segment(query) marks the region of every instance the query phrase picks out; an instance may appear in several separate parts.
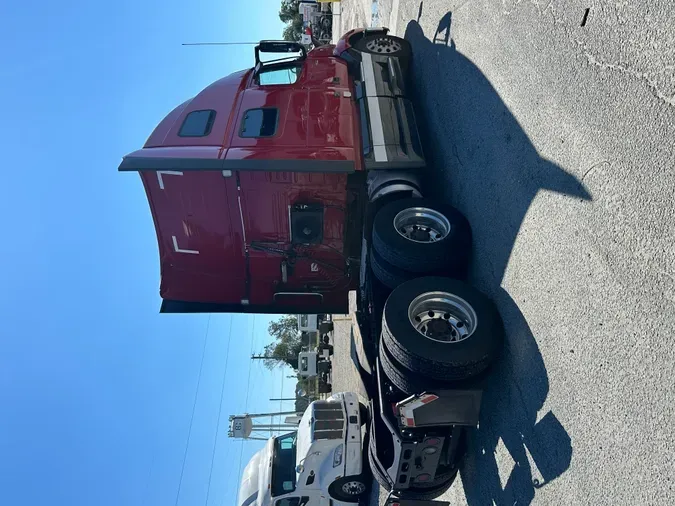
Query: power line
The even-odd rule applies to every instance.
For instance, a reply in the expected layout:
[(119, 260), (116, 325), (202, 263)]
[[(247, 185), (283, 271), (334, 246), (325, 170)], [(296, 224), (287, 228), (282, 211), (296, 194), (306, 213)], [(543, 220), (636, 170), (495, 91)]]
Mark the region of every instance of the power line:
[(208, 506), (208, 501), (210, 494), (210, 490), (213, 470), (216, 451), (221, 419), (222, 410), (225, 387), (226, 376), (228, 364), (232, 330), (232, 325), (234, 317), (235, 316), (231, 315), (228, 336), (228, 344), (225, 359), (225, 363), (222, 381), (221, 385), (220, 402), (217, 420), (217, 426), (215, 439), (213, 448), (211, 464), (209, 476), (206, 500), (206, 506)]
[(196, 388), (192, 411), (189, 427), (188, 436), (184, 453), (178, 489), (176, 497), (175, 504), (177, 506), (179, 500), (179, 496), (182, 485), (186, 460), (190, 441), (194, 418), (196, 407), (198, 393), (201, 380), (204, 361), (207, 342), (208, 342), (208, 335), (211, 319), (211, 313), (209, 316), (207, 323), (201, 360), (200, 364), (198, 380)]

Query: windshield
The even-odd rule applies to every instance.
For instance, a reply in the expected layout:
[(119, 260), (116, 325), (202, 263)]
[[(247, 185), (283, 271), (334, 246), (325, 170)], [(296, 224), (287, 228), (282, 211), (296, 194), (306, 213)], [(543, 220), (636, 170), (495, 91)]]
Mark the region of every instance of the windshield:
[(296, 455), (296, 446), (297, 432), (293, 432), (276, 438), (274, 445), (271, 478), (271, 495), (276, 496), (288, 493), (294, 491), (296, 487), (296, 473), (295, 469)]

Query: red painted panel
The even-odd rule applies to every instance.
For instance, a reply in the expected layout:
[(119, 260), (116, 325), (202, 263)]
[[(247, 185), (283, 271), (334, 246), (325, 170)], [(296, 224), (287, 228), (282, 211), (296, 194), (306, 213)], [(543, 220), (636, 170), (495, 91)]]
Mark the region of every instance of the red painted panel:
[[(242, 207), (248, 244), (261, 243), (267, 247), (282, 251), (288, 251), (292, 248), (289, 221), (289, 206), (300, 203), (319, 203), (325, 206), (324, 217), (323, 241), (321, 245), (294, 246), (297, 258), (290, 257), (287, 284), (283, 283), (281, 263), (285, 255), (272, 252), (263, 252), (250, 248), (251, 293), (250, 298), (252, 304), (272, 304), (275, 292), (286, 291), (300, 292), (308, 290), (306, 285), (332, 287), (344, 287), (346, 283), (344, 276), (344, 259), (342, 255), (344, 247), (344, 209), (346, 197), (346, 175), (341, 174), (268, 172), (239, 172), (241, 187)], [(340, 293), (345, 297), (347, 292), (342, 288)]]
[[(304, 160), (354, 160), (354, 151), (352, 148), (334, 147), (285, 147), (271, 146), (266, 148), (230, 148), (227, 152), (225, 158), (229, 160), (252, 159), (266, 159), (287, 160), (291, 159)], [(316, 169), (320, 170), (318, 164)]]
[[(248, 89), (244, 92), (241, 104), (234, 125), (230, 146), (235, 147), (251, 147), (266, 148), (273, 147), (281, 149), (292, 146), (305, 146), (307, 142), (307, 93), (305, 89), (288, 86), (269, 86)], [(239, 136), (242, 120), (248, 110), (264, 107), (276, 107), (279, 115), (276, 134), (270, 137), (256, 138), (244, 138)]]
[[(282, 313), (284, 304), (298, 303), (293, 297), (274, 298), (277, 292), (322, 291), (325, 304), (343, 304), (348, 292), (343, 259), (347, 176), (343, 174), (272, 172), (233, 172), (229, 178), (219, 171), (187, 172), (180, 174), (149, 172), (141, 174), (149, 200), (158, 237), (162, 277), (161, 296), (166, 299), (237, 304), (246, 297), (246, 262), (244, 236), (249, 248), (250, 304), (278, 304)], [(131, 155), (172, 158), (281, 159), (316, 160), (318, 171), (322, 160), (354, 160), (357, 170), (361, 168), (360, 128), (350, 80), (345, 62), (330, 55), (332, 47), (311, 51), (297, 82), (287, 86), (258, 86), (251, 80), (251, 71), (239, 72), (216, 82), (171, 112), (157, 127), (146, 144), (148, 148)], [(321, 203), (324, 207), (323, 245), (291, 246), (288, 210), (295, 203)], [(267, 138), (243, 138), (239, 136), (240, 123), (247, 109), (276, 106), (280, 114), (275, 136)], [(216, 118), (210, 135), (205, 137), (179, 137), (177, 133), (188, 112), (201, 109), (216, 109)], [(251, 242), (262, 241), (284, 251), (294, 249), (296, 256), (291, 256), (287, 283), (282, 282), (282, 254), (252, 249)], [(319, 297), (308, 297), (303, 302), (319, 301)]]
[(243, 239), (239, 217), (234, 177), (225, 178), (221, 172), (199, 172), (170, 173), (162, 172), (145, 172), (141, 174), (150, 203), (158, 238), (162, 279), (160, 293), (163, 298), (190, 301), (239, 303), (244, 296), (245, 265), (244, 260)]

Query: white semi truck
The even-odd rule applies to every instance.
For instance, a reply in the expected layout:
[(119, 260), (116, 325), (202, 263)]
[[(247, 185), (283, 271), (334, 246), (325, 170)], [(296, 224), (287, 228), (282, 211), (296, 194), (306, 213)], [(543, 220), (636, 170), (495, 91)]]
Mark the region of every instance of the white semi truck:
[(317, 333), (324, 335), (334, 330), (333, 322), (324, 314), (298, 314), (297, 317), (298, 325), (298, 329), (300, 332)]
[(270, 439), (263, 448), (252, 457), (242, 474), (237, 506), (314, 506), (357, 502), (367, 494), (371, 477), (364, 472), (362, 428), (368, 417), (367, 408), (359, 402), (358, 396), (354, 393), (336, 393), (328, 399), (312, 402), (303, 415), (296, 431)]

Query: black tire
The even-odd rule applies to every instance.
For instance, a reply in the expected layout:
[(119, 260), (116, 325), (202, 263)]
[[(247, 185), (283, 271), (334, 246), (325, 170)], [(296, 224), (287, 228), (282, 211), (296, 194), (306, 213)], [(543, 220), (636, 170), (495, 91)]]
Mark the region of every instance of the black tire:
[[(406, 282), (395, 289), (386, 301), (382, 324), (382, 340), (394, 359), (411, 372), (438, 380), (453, 381), (471, 378), (486, 370), (498, 357), (503, 345), (504, 331), (501, 318), (494, 303), (479, 291), (460, 281), (437, 277), (425, 277)], [(409, 308), (414, 299), (424, 293), (439, 292), (446, 292), (471, 308), (475, 315), (473, 330), (467, 338), (454, 342), (444, 342), (427, 337), (414, 327), (409, 316)]]
[[(362, 475), (348, 476), (335, 480), (329, 487), (329, 494), (333, 499), (344, 502), (357, 503), (368, 495), (369, 493), (371, 482), (365, 475), (361, 474)], [(362, 486), (362, 492), (358, 493), (348, 493), (342, 488), (347, 486), (350, 483), (360, 483)]]
[[(378, 33), (364, 37), (355, 43), (354, 48), (360, 52), (383, 56), (396, 57), (408, 61), (412, 54), (410, 43), (404, 39), (395, 36), (382, 33)], [(383, 46), (381, 51), (368, 49), (369, 43), (376, 41), (390, 46), (392, 42), (396, 42), (401, 49), (394, 51), (387, 51)]]
[(382, 259), (375, 250), (371, 247), (370, 256), (370, 266), (373, 273), (377, 280), (387, 287), (393, 289), (405, 282), (418, 276), (413, 273), (407, 272), (390, 264)]
[(394, 386), (405, 394), (410, 395), (419, 394), (426, 391), (443, 388), (452, 388), (453, 384), (450, 382), (433, 379), (411, 372), (401, 365), (391, 354), (387, 347), (386, 343), (381, 342), (379, 349), (379, 361), (384, 374)]
[(370, 412), (367, 406), (359, 401), (359, 408), (360, 422), (362, 426), (370, 422)]
[[(466, 270), (471, 250), (471, 228), (463, 214), (450, 205), (434, 202), (427, 199), (407, 198), (394, 201), (381, 208), (376, 215), (373, 225), (373, 247), (381, 258), (393, 266), (408, 272), (423, 274), (434, 274), (454, 276), (461, 275)], [(448, 220), (450, 228), (446, 236), (434, 242), (417, 242), (407, 238), (398, 231), (394, 224), (394, 220), (402, 211), (416, 207), (423, 207), (433, 210), (442, 215)]]

